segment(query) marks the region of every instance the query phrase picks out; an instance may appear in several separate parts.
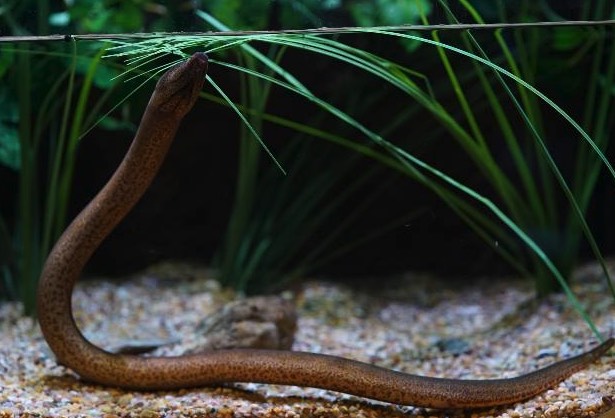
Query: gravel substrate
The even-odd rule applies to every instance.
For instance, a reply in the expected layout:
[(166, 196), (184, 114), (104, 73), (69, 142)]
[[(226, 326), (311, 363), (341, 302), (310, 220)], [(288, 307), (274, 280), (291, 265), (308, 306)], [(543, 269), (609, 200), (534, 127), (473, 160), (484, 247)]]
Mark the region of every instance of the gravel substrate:
[[(564, 295), (554, 295), (537, 305), (532, 303), (532, 284), (526, 281), (486, 278), (455, 286), (427, 275), (408, 274), (385, 282), (380, 279), (359, 287), (315, 281), (308, 282), (290, 296), (296, 299), (299, 317), (293, 350), (334, 354), (415, 374), (465, 379), (480, 379), (509, 377), (530, 371), (593, 347), (595, 339), (587, 325), (572, 308)], [(34, 321), (22, 316), (19, 303), (0, 303), (0, 418), (21, 416), (30, 417), (86, 416), (91, 417), (381, 417), (592, 417), (607, 409), (615, 394), (615, 357), (612, 353), (554, 388), (526, 402), (495, 409), (471, 411), (442, 411), (390, 405), (324, 390), (257, 384), (235, 384), (224, 387), (143, 393), (102, 387), (83, 383), (69, 370), (57, 364)], [(82, 282), (74, 294), (74, 308), (78, 324), (88, 338), (107, 349), (140, 342), (182, 341), (158, 351), (175, 354), (198, 343), (197, 329), (203, 318), (236, 296), (218, 286), (207, 270), (180, 263), (155, 267), (127, 282), (92, 281)], [(591, 265), (577, 271), (572, 288), (603, 335), (615, 335), (615, 304), (598, 269)]]

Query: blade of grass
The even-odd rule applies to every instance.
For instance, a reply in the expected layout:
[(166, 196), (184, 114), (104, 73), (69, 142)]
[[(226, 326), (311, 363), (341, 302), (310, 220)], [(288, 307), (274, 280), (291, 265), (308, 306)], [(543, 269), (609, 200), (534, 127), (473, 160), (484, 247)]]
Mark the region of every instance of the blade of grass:
[(70, 64), (70, 70), (68, 78), (67, 90), (70, 94), (66, 94), (58, 139), (55, 150), (50, 153), (54, 157), (50, 167), (46, 207), (43, 223), (43, 228), (41, 252), (47, 254), (49, 243), (59, 236), (57, 230), (58, 224), (63, 225), (61, 206), (60, 201), (62, 200), (61, 187), (62, 169), (66, 157), (65, 153), (67, 138), (67, 134), (72, 101), (72, 92), (74, 88), (77, 60), (77, 54), (76, 41), (71, 43), (72, 51), (72, 58)]
[[(554, 175), (570, 204), (573, 210), (575, 217), (575, 221), (579, 223), (583, 232), (609, 283), (615, 298), (615, 290), (610, 280), (609, 272), (601, 252), (585, 219), (584, 212), (579, 205), (578, 202), (560, 171), (547, 147), (545, 142), (532, 123), (529, 116), (523, 108), (499, 73), (495, 73), (498, 80), (522, 117), (535, 140), (549, 168)], [(469, 38), (485, 59), (489, 60), (488, 56), (471, 34), (468, 34)]]
[(277, 160), (273, 154), (268, 148), (258, 133), (243, 114), (224, 92), (213, 80), (208, 74), (205, 78), (224, 99), (242, 121), (246, 127), (252, 134), (263, 148), (268, 155), (283, 174), (286, 175), (286, 172), (279, 162)]
[[(517, 228), (516, 230), (511, 225), (512, 221), (508, 218), (502, 218), (503, 213), (491, 202), (487, 201), (491, 204), (485, 204), (485, 202), (479, 199), (480, 202), (484, 204), (489, 209), (501, 220), (504, 221), (505, 225), (511, 229), (541, 258), (556, 277), (563, 279), (557, 270), (546, 255), (539, 249), (535, 242), (525, 235)], [(377, 136), (375, 136), (351, 118), (329, 105), (323, 103), (312, 97), (304, 92), (300, 92), (300, 93), (320, 106), (326, 108), (331, 113), (358, 129), (369, 137), (375, 142), (381, 145), (386, 144), (382, 139)], [(607, 160), (606, 162), (601, 154), (600, 154), (604, 164), (610, 167)], [(590, 138), (585, 135), (584, 138), (591, 144), (592, 142)], [(579, 127), (572, 121), (573, 126), (578, 130)], [(268, 37), (267, 42), (271, 42), (272, 37)], [(449, 185), (456, 185), (448, 181)], [(394, 36), (398, 36), (400, 34), (391, 34)], [(467, 193), (465, 190), (461, 189), (460, 190)], [(546, 99), (543, 95), (542, 100)], [(565, 119), (567, 115), (563, 114)], [(502, 69), (497, 70), (502, 72)], [(612, 173), (612, 168), (609, 169)], [(494, 210), (494, 207), (499, 210)], [(582, 134), (584, 133), (581, 128)], [(284, 44), (288, 46), (288, 43)], [(579, 306), (575, 307), (579, 309)], [(505, 75), (511, 74), (509, 73)]]

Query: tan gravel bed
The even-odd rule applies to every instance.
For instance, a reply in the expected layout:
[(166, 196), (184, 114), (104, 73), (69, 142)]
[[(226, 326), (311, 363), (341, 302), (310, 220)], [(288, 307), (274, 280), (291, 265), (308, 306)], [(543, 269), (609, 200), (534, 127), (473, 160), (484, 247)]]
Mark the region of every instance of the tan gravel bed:
[[(508, 377), (530, 371), (592, 347), (596, 339), (563, 295), (554, 295), (539, 304), (532, 304), (532, 283), (517, 280), (486, 278), (455, 286), (429, 276), (408, 274), (388, 281), (375, 280), (376, 286), (352, 286), (316, 281), (307, 282), (294, 294), (299, 308), (299, 321), (293, 349), (339, 355), (411, 373), (452, 378), (493, 378)], [(69, 370), (57, 364), (33, 321), (22, 316), (19, 303), (0, 303), (0, 417), (175, 417), (572, 417), (591, 417), (606, 409), (609, 399), (615, 398), (615, 356), (611, 354), (547, 392), (526, 402), (496, 409), (472, 411), (440, 411), (390, 405), (323, 390), (258, 384), (233, 384), (226, 387), (143, 393), (84, 384)], [(172, 264), (154, 268), (123, 283), (94, 280), (80, 283), (74, 295), (75, 315), (84, 334), (98, 345), (109, 348), (135, 341), (182, 341), (179, 345), (160, 350), (175, 353), (183, 346), (193, 346), (199, 336), (193, 332), (204, 317), (236, 295), (220, 288), (207, 270), (181, 264)], [(608, 293), (604, 280), (593, 265), (579, 270), (572, 287), (603, 335), (615, 335), (615, 303)]]

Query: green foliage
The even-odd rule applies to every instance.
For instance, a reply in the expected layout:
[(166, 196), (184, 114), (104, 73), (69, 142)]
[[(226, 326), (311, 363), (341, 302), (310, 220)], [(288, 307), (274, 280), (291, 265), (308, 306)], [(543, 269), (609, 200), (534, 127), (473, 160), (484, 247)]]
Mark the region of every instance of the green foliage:
[(50, 15), (50, 22), (53, 26), (60, 27), (65, 27), (71, 24), (78, 33), (99, 33), (104, 32), (108, 33), (138, 31), (143, 27), (143, 15), (140, 6), (141, 1), (127, 1), (117, 2), (112, 6), (105, 1), (83, 0), (78, 0), (70, 5), (68, 10), (56, 13)]
[(341, 0), (278, 0), (281, 6), (280, 20), (285, 28), (319, 27), (328, 25), (323, 18), (327, 13), (336, 11), (341, 9), (343, 5)]
[[(320, 259), (329, 258), (336, 243), (335, 236), (346, 230), (352, 225), (350, 221), (362, 211), (358, 207), (333, 231), (323, 231), (323, 224), (331, 213), (343, 203), (350, 193), (371, 176), (365, 176), (362, 181), (356, 180), (349, 185), (344, 184), (344, 176), (356, 163), (357, 159), (347, 159), (342, 163), (331, 160), (327, 170), (318, 169), (306, 178), (306, 174), (314, 164), (323, 164), (324, 157), (321, 152), (317, 163), (307, 156), (314, 155), (314, 147), (309, 142), (290, 140), (287, 145), (285, 155), (304, 156), (288, 161), (293, 167), (291, 174), (286, 176), (278, 162), (270, 169), (262, 169), (260, 146), (264, 145), (257, 132), (261, 130), (264, 120), (270, 118), (265, 112), (274, 74), (284, 71), (278, 62), (283, 57), (283, 50), (273, 44), (266, 55), (243, 43), (238, 56), (242, 90), (240, 107), (248, 111), (245, 117), (210, 77), (209, 80), (244, 122), (240, 132), (240, 143), (238, 177), (235, 193), (235, 200), (224, 242), (219, 251), (216, 263), (220, 268), (220, 282), (236, 289), (252, 293), (279, 287), (284, 283), (310, 271), (318, 266)], [(219, 30), (229, 30), (226, 26), (204, 12), (199, 12), (199, 16)], [(319, 132), (304, 125), (293, 124), (293, 129), (304, 133), (309, 129), (312, 136)], [(318, 244), (310, 246), (317, 236), (321, 236)], [(278, 123), (289, 122), (280, 117)], [(227, 64), (212, 59), (212, 63)], [(345, 193), (334, 193), (341, 188)]]
[(35, 290), (43, 263), (51, 246), (64, 229), (79, 138), (94, 121), (102, 104), (108, 97), (109, 89), (95, 101), (89, 100), (93, 85), (108, 86), (110, 76), (118, 72), (99, 65), (103, 49), (100, 44), (85, 46), (78, 52), (74, 44), (56, 44), (54, 49), (26, 44), (13, 45), (4, 44), (0, 50), (1, 62), (8, 62), (7, 70), (3, 71), (0, 98), (5, 105), (0, 123), (4, 124), (0, 142), (0, 162), (18, 171), (19, 179), (16, 224), (10, 225), (0, 218), (0, 270), (4, 295), (14, 299), (21, 298), (26, 314), (34, 313)]
[[(240, 135), (239, 168), (235, 202), (225, 241), (216, 259), (222, 268), (222, 280), (244, 290), (260, 279), (265, 287), (305, 271), (337, 252), (325, 245), (308, 254), (306, 248), (322, 214), (335, 212), (343, 196), (332, 199), (331, 177), (317, 172), (300, 190), (288, 186), (299, 178), (281, 176), (278, 168), (264, 169), (260, 148), (264, 144), (258, 133), (266, 120), (296, 130), (300, 135), (291, 148), (304, 157), (312, 152), (303, 141), (309, 136), (340, 145), (400, 173), (432, 190), (517, 270), (535, 277), (537, 294), (545, 294), (560, 286), (580, 313), (587, 316), (566, 282), (583, 238), (602, 264), (603, 258), (584, 217), (600, 171), (605, 167), (615, 179), (613, 169), (602, 153), (608, 145), (615, 118), (611, 111), (615, 78), (615, 47), (602, 29), (564, 28), (545, 32), (535, 27), (507, 33), (494, 32), (489, 52), (468, 32), (462, 32), (452, 41), (443, 42), (437, 32), (429, 39), (406, 33), (364, 29), (371, 39), (398, 39), (413, 50), (421, 43), (437, 53), (445, 78), (435, 78), (429, 73), (421, 74), (397, 61), (323, 37), (286, 35), (215, 37), (174, 37), (146, 40), (137, 44), (117, 43), (129, 54), (145, 55), (200, 47), (210, 53), (212, 63), (238, 72), (242, 88), (238, 103), (232, 103), (210, 76), (208, 80), (223, 97), (210, 99), (233, 108), (244, 122)], [(12, 135), (0, 139), (0, 161), (21, 170), (20, 225), (12, 232), (0, 221), (0, 251), (12, 240), (13, 255), (0, 257), (4, 287), (11, 291), (18, 275), (33, 283), (50, 243), (63, 225), (77, 137), (87, 126), (84, 107), (92, 85), (107, 89), (111, 68), (99, 66), (99, 55), (84, 60), (73, 56), (44, 98), (31, 98), (33, 63), (29, 58), (34, 51), (13, 50), (0, 54), (0, 72), (18, 78), (14, 93), (1, 93), (0, 98), (11, 110), (0, 121), (10, 128), (20, 116)], [(430, 115), (455, 142), (489, 184), (489, 190), (479, 192), (447, 174), (449, 167), (437, 168), (407, 151), (412, 143), (394, 144), (386, 139), (386, 132), (366, 127), (355, 115), (318, 97), (280, 64), (288, 47), (351, 65), (412, 99), (394, 118), (402, 122), (420, 110)], [(226, 30), (220, 20), (237, 29), (267, 29), (274, 11), (284, 18), (284, 28), (303, 24), (320, 25), (319, 14), (346, 9), (359, 24), (382, 25), (428, 21), (431, 3), (423, 0), (411, 2), (393, 1), (279, 1), (215, 1), (207, 3), (209, 13), (196, 12), (200, 19), (219, 30)], [(356, 131), (348, 137), (267, 113), (266, 104), (273, 87), (292, 91)], [(145, 11), (147, 2), (133, 1), (113, 5), (125, 16), (112, 18), (109, 14), (91, 15), (84, 0), (75, 2), (66, 13), (54, 15), (51, 23), (103, 31), (121, 30), (144, 21), (127, 17)], [(486, 16), (501, 21), (535, 21), (554, 16), (552, 10), (525, 0), (513, 9), (509, 2), (458, 1), (457, 6), (478, 23)], [(30, 132), (31, 126), (41, 127), (53, 120), (62, 122), (56, 129), (48, 206), (52, 208), (41, 223), (40, 197), (30, 194), (37, 179), (36, 165), (40, 131)], [(574, 173), (562, 173), (552, 150), (554, 146), (544, 116), (546, 112), (555, 113), (573, 128), (566, 139), (578, 142)], [(584, 115), (572, 117), (536, 87), (546, 79), (564, 93), (584, 92)], [(596, 19), (614, 13), (602, 1), (595, 7), (584, 7), (580, 19)], [(513, 169), (504, 169), (494, 151), (498, 139)], [(43, 103), (39, 124), (31, 121), (33, 103)], [(59, 104), (49, 98), (65, 87), (71, 93)], [(76, 74), (83, 75), (76, 104), (72, 103)], [(292, 162), (283, 154), (285, 164), (309, 167), (309, 157)], [(331, 244), (340, 231), (332, 231), (322, 244)], [(350, 165), (339, 164), (339, 177), (350, 171)], [(102, 119), (111, 127), (122, 127), (121, 121)], [(578, 68), (590, 68), (587, 77), (578, 77)], [(224, 58), (234, 57), (237, 64), (215, 59), (225, 53)], [(18, 131), (21, 147), (15, 147), (14, 133)], [(378, 93), (364, 92), (367, 103)], [(33, 287), (23, 284), (23, 298)], [(19, 259), (18, 268), (6, 261)], [(441, 98), (443, 92), (452, 92), (452, 97)], [(21, 153), (17, 166), (13, 154)], [(357, 179), (352, 188), (364, 181)], [(480, 93), (483, 103), (476, 102)]]
[[(222, 40), (213, 36), (168, 38), (163, 41), (179, 49), (198, 44), (206, 51), (220, 52), (238, 47), (265, 66), (257, 71), (252, 64), (242, 66), (212, 59), (213, 63), (296, 93), (353, 128), (372, 144), (367, 146), (359, 140), (346, 138), (312, 129), (304, 132), (360, 152), (426, 186), (440, 197), (508, 261), (522, 272), (535, 274), (538, 294), (551, 292), (553, 279), (566, 293), (572, 304), (597, 333), (584, 309), (567, 284), (569, 258), (575, 259), (576, 247), (566, 244), (584, 235), (601, 264), (603, 259), (583, 216), (594, 183), (585, 174), (567, 181), (550, 152), (551, 144), (546, 140), (539, 114), (542, 101), (571, 126), (581, 140), (577, 141), (583, 157), (579, 159), (581, 169), (592, 168), (587, 173), (595, 175), (601, 167), (606, 167), (611, 179), (615, 181), (615, 171), (602, 152), (605, 147), (606, 135), (590, 136), (578, 122), (524, 78), (519, 67), (538, 60), (538, 55), (524, 56), (526, 45), (518, 46), (520, 57), (516, 59), (498, 31), (494, 35), (502, 54), (496, 61), (506, 63), (510, 71), (487, 56), (475, 39), (465, 32), (460, 37), (462, 48), (443, 43), (433, 34), (433, 40), (408, 34), (367, 28), (363, 32), (378, 36), (404, 38), (429, 45), (437, 51), (448, 78), (443, 81), (451, 85), (444, 89), (440, 82), (377, 55), (321, 36), (289, 35), (258, 35), (226, 37)], [(309, 89), (272, 59), (257, 52), (247, 44), (258, 43), (271, 47), (294, 48), (343, 62), (377, 78), (412, 98), (414, 103), (431, 114), (460, 146), (491, 186), (496, 198), (488, 197), (446, 174), (446, 170), (437, 168), (387, 140), (341, 109), (314, 95)], [(235, 253), (242, 267), (234, 271), (244, 284), (248, 279), (244, 276), (258, 270), (254, 264), (276, 253), (271, 246), (282, 232), (266, 231), (268, 223), (259, 211), (252, 194), (248, 205), (258, 222), (250, 224), (243, 215), (244, 223), (233, 235), (237, 240)], [(503, 170), (492, 152), (492, 139), (484, 135), (482, 123), (491, 123), (497, 121), (510, 160), (514, 162), (514, 174)], [(493, 118), (478, 118), (477, 113), (483, 109), (471, 104), (464, 83), (481, 89)], [(557, 235), (562, 225), (566, 225), (557, 239), (563, 244), (555, 254), (542, 238), (542, 230)], [(245, 109), (250, 103), (238, 108), (284, 125), (300, 128), (300, 124), (267, 116), (260, 107)], [(459, 107), (445, 106), (439, 101), (437, 92), (453, 91)], [(610, 87), (611, 64), (597, 66), (601, 69), (591, 82), (592, 87), (604, 75)], [(141, 42), (139, 54), (157, 52), (156, 40)], [(458, 71), (451, 55), (470, 58), (471, 66)], [(606, 132), (612, 121), (600, 110), (600, 130)], [(513, 101), (515, 114), (503, 107), (502, 92)], [(519, 116), (526, 125), (526, 130), (512, 129)], [(600, 99), (607, 102), (611, 100), (609, 87)], [(557, 203), (562, 197), (568, 200), (569, 206)], [(315, 180), (317, 191), (325, 187)], [(265, 231), (257, 234), (249, 225)], [(479, 20), (478, 16), (470, 7), (469, 12)], [(311, 218), (295, 215), (300, 221)], [(615, 54), (598, 54), (602, 57), (611, 57)], [(544, 51), (536, 49), (534, 53), (544, 55)], [(532, 74), (528, 72), (525, 78), (533, 80)], [(562, 248), (567, 260), (560, 258)], [(199, 15), (209, 21), (211, 16)]]
[(264, 30), (271, 29), (272, 19), (278, 19), (281, 26), (286, 29), (309, 27), (319, 27), (325, 25), (322, 17), (328, 13), (342, 8), (342, 0), (309, 0), (305, 1), (295, 0), (255, 0), (248, 2), (237, 0), (212, 0), (203, 5), (203, 11), (207, 13), (234, 30)]
[(176, 19), (184, 12), (178, 8), (186, 7), (174, 2), (165, 2), (168, 4), (161, 4), (146, 0), (107, 1), (91, 0), (77, 0), (65, 3), (66, 9), (49, 14), (49, 24), (56, 30), (60, 29), (70, 33), (123, 33), (151, 31), (171, 31), (183, 29), (177, 27)]
[(376, 26), (392, 26), (412, 24), (418, 22), (423, 14), (430, 14), (431, 10), (431, 2), (426, 0), (409, 1), (405, 0), (377, 0), (373, 1), (358, 1), (350, 3), (349, 7), (352, 15), (359, 26), (369, 27)]
[[(364, 0), (352, 2), (348, 6), (352, 16), (359, 26), (367, 27), (378, 26), (393, 26), (415, 24), (420, 21), (421, 16), (431, 14), (431, 0), (384, 0), (368, 1)], [(401, 39), (400, 41), (406, 50), (410, 53), (414, 51), (421, 43), (408, 39)]]
[(21, 164), (20, 157), (20, 145), (17, 131), (14, 127), (18, 125), (19, 116), (18, 105), (13, 97), (10, 96), (6, 90), (0, 90), (0, 107), (4, 110), (0, 116), (0, 164), (8, 167), (14, 170), (18, 170)]
[(270, 9), (273, 2), (266, 0), (260, 0), (245, 2), (238, 0), (215, 0), (207, 3), (207, 8), (212, 15), (217, 16), (219, 20), (226, 22), (226, 25), (238, 30), (245, 30), (250, 29), (255, 30), (262, 29), (266, 29), (269, 22)]
[[(93, 123), (102, 102), (109, 96), (102, 94), (96, 103), (89, 100), (92, 86), (97, 86), (110, 92), (110, 81), (117, 71), (100, 65), (102, 44), (80, 45), (79, 51), (74, 43), (30, 44), (26, 43), (12, 44), (2, 43), (0, 50), (0, 163), (19, 172), (18, 199), (14, 203), (16, 216), (14, 225), (9, 225), (0, 212), (0, 270), (2, 297), (22, 300), (26, 314), (34, 314), (35, 290), (43, 263), (51, 246), (65, 226), (67, 205), (70, 194), (78, 141), (83, 131)], [(50, 7), (44, 1), (32, 2), (12, 2), (4, 7), (0, 19), (14, 34), (47, 33), (50, 24), (58, 23), (58, 16), (49, 14)], [(73, 3), (75, 13), (85, 9), (82, 2)], [(65, 26), (71, 32), (75, 31), (74, 21), (68, 20)], [(36, 19), (31, 21), (29, 10), (37, 9)], [(87, 8), (96, 13), (95, 6), (89, 4)], [(3, 203), (3, 211), (13, 202)]]
[[(514, 57), (501, 34), (496, 32), (496, 39), (514, 75), (532, 83), (540, 73), (542, 79), (557, 83), (557, 88), (572, 95), (588, 92), (584, 120), (579, 124), (548, 100), (549, 105), (568, 120), (591, 146), (586, 148), (582, 143), (577, 147), (576, 170), (569, 181), (564, 178), (548, 149), (555, 146), (545, 139), (550, 135), (545, 128), (544, 113), (539, 103), (540, 95), (527, 95), (526, 90), (519, 90), (519, 101), (502, 80), (498, 79), (522, 116), (531, 135), (519, 134), (509, 128), (514, 124), (504, 114), (501, 102), (490, 92), (490, 105), (501, 115), (498, 119), (502, 132), (515, 159), (516, 167), (521, 177), (523, 194), (515, 197), (501, 188), (497, 190), (510, 209), (516, 223), (532, 236), (547, 253), (563, 276), (568, 278), (576, 262), (580, 238), (583, 234), (607, 276), (603, 258), (584, 218), (600, 167), (604, 163), (613, 175), (612, 169), (602, 153), (608, 143), (603, 131), (611, 129), (615, 120), (606, 114), (611, 98), (604, 94), (600, 97), (596, 94), (597, 82), (601, 79), (600, 68), (606, 68), (608, 83), (613, 84), (613, 59), (608, 63), (603, 54), (607, 40), (603, 28), (585, 29), (572, 27), (556, 29), (551, 36), (545, 36), (545, 31), (537, 28), (514, 32), (518, 53)], [(547, 270), (542, 262), (533, 259), (535, 281), (538, 294), (543, 295), (552, 291), (558, 287), (551, 272)], [(540, 10), (533, 8), (531, 2), (522, 2), (520, 9), (536, 16), (525, 16), (514, 20), (541, 20)], [(593, 73), (591, 77), (575, 77), (575, 67), (586, 65), (593, 53)], [(473, 38), (467, 33), (465, 40), (468, 48), (484, 53)], [(520, 207), (529, 203), (532, 210), (525, 213), (513, 210), (512, 205)], [(570, 206), (558, 204), (562, 197), (557, 192), (559, 185)], [(467, 2), (462, 2), (479, 23), (480, 17)], [(537, 161), (537, 173), (529, 174), (530, 161)], [(597, 119), (600, 126), (591, 127), (590, 121), (596, 117), (595, 111), (602, 115)], [(486, 92), (491, 91), (491, 87), (483, 80), (482, 85)], [(615, 52), (611, 42), (608, 56)], [(580, 16), (582, 21), (590, 16)], [(523, 259), (521, 252), (516, 258)]]
[[(125, 121), (108, 116), (100, 119), (100, 109), (118, 85), (112, 81), (119, 73), (110, 60), (107, 65), (100, 65), (104, 45), (99, 43), (75, 44), (4, 44), (0, 46), (0, 105), (3, 111), (0, 117), (0, 163), (19, 173), (18, 200), (14, 202), (16, 215), (15, 224), (10, 226), (2, 217), (12, 202), (3, 201), (0, 216), (0, 296), (22, 300), (26, 314), (34, 314), (35, 290), (43, 263), (52, 244), (64, 228), (79, 138), (98, 121), (102, 127), (109, 129), (135, 128)], [(46, 0), (11, 1), (1, 6), (0, 25), (16, 35), (34, 34), (43, 35), (50, 31), (67, 33), (129, 31), (145, 30), (145, 21), (152, 30), (167, 30), (173, 27), (177, 12), (174, 2), (165, 7), (145, 0), (127, 1), (123, 2), (78, 0), (65, 3), (66, 9), (52, 13), (50, 5)], [(91, 91), (94, 86), (102, 90), (95, 100), (91, 99)]]

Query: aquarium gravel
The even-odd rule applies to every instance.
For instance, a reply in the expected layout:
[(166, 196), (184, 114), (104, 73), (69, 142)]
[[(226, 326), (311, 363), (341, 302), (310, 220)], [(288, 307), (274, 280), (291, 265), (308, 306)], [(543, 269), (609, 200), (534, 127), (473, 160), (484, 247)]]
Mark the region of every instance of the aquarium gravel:
[[(595, 339), (588, 327), (571, 307), (563, 294), (552, 295), (538, 304), (533, 303), (532, 282), (507, 278), (487, 278), (450, 282), (425, 275), (409, 273), (398, 277), (366, 279), (339, 283), (311, 280), (284, 295), (297, 301), (299, 317), (293, 350), (333, 354), (416, 374), (465, 379), (482, 379), (508, 377), (530, 371), (592, 347)], [(612, 353), (543, 394), (525, 402), (500, 408), (477, 410), (438, 410), (392, 405), (318, 389), (256, 384), (230, 384), (223, 387), (154, 392), (139, 392), (103, 387), (82, 382), (69, 370), (57, 364), (35, 323), (22, 315), (20, 304), (3, 302), (0, 306), (0, 418), (19, 417), (285, 417), (592, 417), (609, 408), (615, 396), (615, 357)], [(127, 345), (175, 343), (157, 350), (176, 353), (183, 346), (192, 347), (199, 342), (198, 328), (204, 318), (237, 295), (218, 286), (207, 269), (180, 263), (167, 263), (150, 269), (123, 282), (96, 280), (81, 281), (74, 293), (74, 310), (78, 324), (89, 339), (108, 350)], [(573, 280), (573, 289), (604, 335), (615, 335), (615, 304), (597, 267), (589, 265), (578, 270)]]

